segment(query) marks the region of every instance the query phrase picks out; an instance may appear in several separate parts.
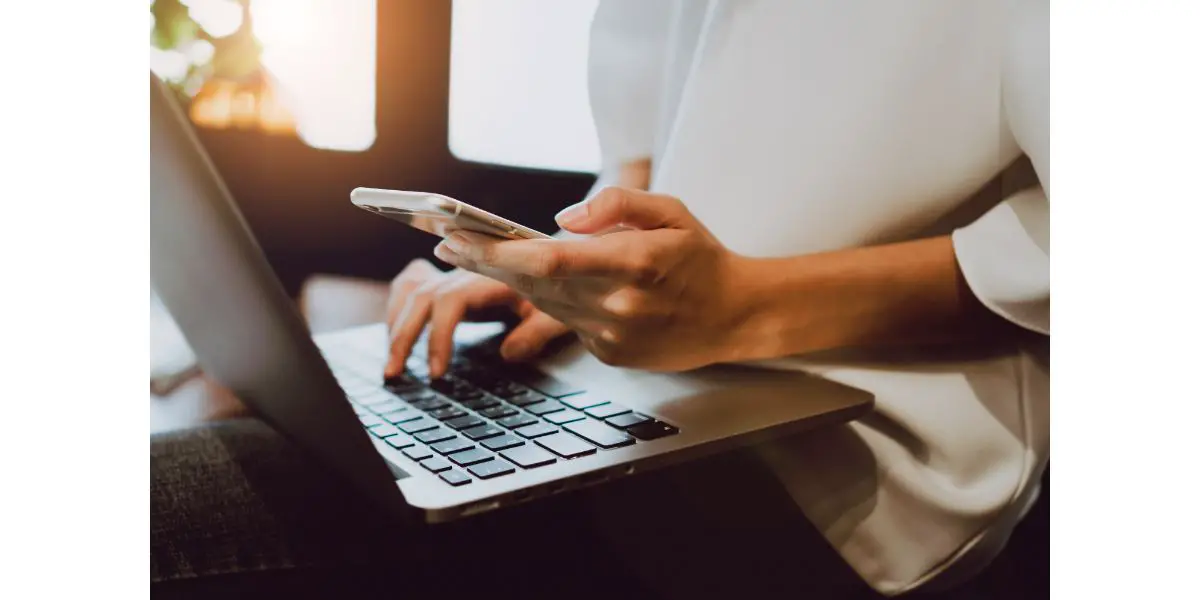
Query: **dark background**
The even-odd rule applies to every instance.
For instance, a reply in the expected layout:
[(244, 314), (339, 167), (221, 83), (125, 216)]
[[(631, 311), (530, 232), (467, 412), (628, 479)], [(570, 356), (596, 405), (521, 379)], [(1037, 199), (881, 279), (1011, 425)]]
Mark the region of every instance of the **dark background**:
[(376, 142), (364, 152), (343, 152), (314, 149), (295, 137), (270, 135), (249, 131), (198, 128), (199, 135), (288, 292), (295, 296), (308, 275), (322, 272), (390, 280), (411, 258), (429, 255), (437, 239), (351, 207), (348, 194), (355, 186), (436, 192), (454, 197), (543, 231), (554, 231), (553, 214), (584, 196), (594, 180), (594, 175), (516, 169), (461, 161), (451, 155), (448, 145), (448, 118), (451, 3), (437, 0), (389, 0), (378, 2)]

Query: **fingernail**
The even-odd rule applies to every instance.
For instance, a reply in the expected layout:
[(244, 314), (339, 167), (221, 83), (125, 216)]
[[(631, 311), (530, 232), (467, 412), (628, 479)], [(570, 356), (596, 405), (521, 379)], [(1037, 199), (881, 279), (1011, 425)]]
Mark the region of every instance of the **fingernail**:
[(442, 242), (450, 251), (456, 254), (466, 254), (469, 250), (470, 245), (468, 240), (464, 237), (458, 234), (453, 234)]
[(568, 207), (557, 214), (554, 218), (558, 224), (565, 227), (575, 225), (581, 222), (587, 218), (589, 211), (588, 203), (584, 201)]

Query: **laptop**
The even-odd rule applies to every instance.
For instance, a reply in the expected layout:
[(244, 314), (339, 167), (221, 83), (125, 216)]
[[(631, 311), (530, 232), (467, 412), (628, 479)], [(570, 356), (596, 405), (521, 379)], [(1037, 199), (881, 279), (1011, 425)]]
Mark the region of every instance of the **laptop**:
[(619, 478), (697, 457), (853, 419), (870, 411), (874, 399), (868, 393), (805, 374), (737, 366), (715, 366), (681, 374), (659, 374), (606, 366), (575, 343), (534, 364), (508, 365), (497, 357), (502, 324), (463, 324), (456, 333), (456, 353), (447, 376), (431, 381), (424, 366), (424, 347), (419, 343), (404, 375), (383, 381), (387, 333), (382, 323), (312, 337), (261, 252), (171, 92), (151, 74), (151, 282), (188, 341), (205, 372), (228, 387), (255, 412), (304, 451), (383, 507), (413, 521), (444, 522)]

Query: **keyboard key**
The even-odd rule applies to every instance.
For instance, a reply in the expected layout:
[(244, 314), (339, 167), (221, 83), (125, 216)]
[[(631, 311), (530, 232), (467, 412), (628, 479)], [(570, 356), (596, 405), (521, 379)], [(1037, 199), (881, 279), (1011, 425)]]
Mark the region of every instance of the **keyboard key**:
[(429, 387), (438, 392), (445, 394), (454, 390), (457, 384), (457, 380), (443, 377), (443, 378), (436, 379), (429, 382)]
[(429, 411), (429, 415), (434, 418), (441, 420), (446, 420), (462, 416), (468, 414), (460, 408), (453, 406), (449, 406), (431, 411)]
[(495, 456), (491, 453), (478, 448), (469, 450), (450, 455), (449, 459), (453, 462), (461, 466), (468, 466), (490, 460)]
[(472, 440), (480, 440), (504, 434), (504, 430), (494, 425), (488, 424), (478, 426), (462, 430), (461, 433), (468, 438)]
[(419, 410), (426, 411), (430, 411), (439, 409), (448, 406), (448, 402), (441, 398), (436, 396), (410, 402), (411, 406)]
[(586, 418), (584, 414), (578, 411), (572, 410), (562, 410), (564, 411), (554, 412), (544, 416), (544, 419), (552, 423), (561, 425), (562, 424), (569, 423), (585, 419)]
[(655, 420), (631, 427), (626, 431), (640, 440), (648, 441), (676, 434), (680, 431), (677, 428), (667, 423)]
[(374, 436), (381, 438), (385, 438), (389, 436), (399, 434), (400, 432), (394, 425), (387, 423), (381, 423), (383, 424), (376, 425), (368, 429)]
[(376, 389), (372, 389), (368, 392), (360, 394), (350, 394), (354, 401), (362, 405), (370, 407), (388, 402), (396, 397), (382, 390)]
[(573, 385), (532, 368), (526, 368), (518, 371), (517, 379), (526, 385), (549, 396), (559, 398), (580, 393), (586, 391), (581, 387)]
[(608, 403), (608, 401), (595, 395), (587, 393), (574, 395), (561, 399), (561, 402), (573, 408), (581, 410)]
[(440, 454), (445, 455), (451, 454), (474, 448), (474, 443), (464, 438), (458, 437), (430, 445), (431, 449)]
[(413, 387), (421, 384), (417, 377), (410, 373), (401, 373), (401, 374), (388, 379), (383, 383), (384, 387), (391, 389), (403, 389)]
[(469, 476), (455, 469), (451, 469), (439, 473), (439, 477), (451, 485), (458, 486), (470, 483), (471, 480)]
[(412, 446), (402, 450), (403, 453), (412, 460), (419, 461), (433, 456), (433, 452), (426, 446)]
[(382, 415), (382, 418), (386, 421), (393, 424), (397, 424), (417, 419), (423, 415), (419, 412), (414, 410), (405, 409), (405, 410), (390, 412)]
[(493, 419), (498, 419), (518, 413), (516, 409), (507, 405), (497, 405), (479, 411), (479, 414), (485, 417)]
[(532, 414), (540, 416), (559, 411), (564, 410), (566, 407), (556, 400), (547, 400), (545, 401), (525, 406), (524, 409)]
[(432, 472), (436, 473), (451, 469), (452, 467), (448, 462), (441, 458), (437, 457), (432, 457), (421, 461), (420, 465)]
[(635, 443), (634, 438), (623, 432), (598, 421), (586, 420), (565, 425), (565, 429), (588, 440), (605, 449), (614, 448)]
[(506, 461), (499, 459), (494, 459), (468, 467), (468, 471), (480, 479), (486, 479), (509, 474), (515, 472), (515, 467)]
[(361, 416), (371, 414), (368, 409), (364, 407), (357, 404), (352, 403), (351, 405), (352, 409), (356, 415)]
[(496, 451), (523, 445), (525, 442), (521, 439), (510, 434), (505, 434), (501, 436), (487, 439), (482, 442), (483, 447)]
[(445, 421), (445, 424), (457, 430), (460, 430), (476, 426), (485, 423), (480, 419), (472, 415), (465, 415)]
[(358, 418), (364, 427), (370, 427), (386, 423), (380, 418), (381, 417), (371, 414), (367, 415), (362, 415)]
[(437, 421), (424, 416), (417, 419), (399, 424), (398, 427), (403, 431), (410, 434), (431, 429), (437, 428), (439, 424)]
[(560, 456), (567, 458), (574, 458), (591, 454), (596, 453), (596, 448), (579, 438), (573, 435), (565, 433), (559, 433), (543, 437), (535, 440), (538, 445), (542, 446)]
[(391, 446), (398, 449), (403, 449), (415, 445), (415, 440), (409, 435), (401, 433), (397, 433), (396, 435), (389, 436), (384, 440)]
[(540, 402), (547, 399), (545, 396), (532, 391), (525, 391), (521, 393), (507, 398), (508, 402), (516, 406), (522, 407)]
[(499, 453), (505, 458), (519, 466), (527, 469), (542, 466), (556, 462), (555, 456), (549, 452), (537, 446), (531, 445), (527, 445), (519, 447), (512, 448)]
[(420, 432), (413, 435), (414, 439), (427, 444), (431, 444), (454, 438), (455, 433), (444, 428), (436, 428)]
[(461, 404), (465, 407), (472, 410), (480, 410), (496, 406), (500, 404), (500, 400), (492, 396), (482, 396), (477, 398), (461, 401)]
[(610, 417), (606, 419), (607, 423), (613, 426), (624, 429), (653, 420), (650, 417), (636, 412), (631, 412)]
[(518, 383), (506, 380), (496, 380), (485, 387), (490, 393), (503, 398), (508, 398), (519, 395), (527, 391), (528, 388)]
[(523, 413), (514, 415), (497, 420), (499, 424), (510, 429), (527, 425), (538, 422), (536, 418), (530, 415)]
[(393, 398), (382, 403), (371, 405), (370, 409), (378, 414), (382, 414), (395, 411), (408, 409), (408, 405), (399, 399)]
[(601, 419), (605, 419), (612, 416), (625, 413), (630, 412), (630, 409), (624, 407), (613, 403), (609, 403), (586, 409), (584, 412), (591, 416)]
[(398, 392), (395, 396), (406, 402), (411, 403), (423, 400), (435, 398), (438, 396), (428, 389), (418, 389), (404, 392)]
[(457, 388), (451, 391), (445, 393), (445, 395), (456, 400), (462, 401), (466, 401), (480, 398), (484, 396), (484, 391), (471, 387), (467, 388)]
[(558, 428), (545, 422), (538, 422), (527, 426), (514, 429), (514, 432), (523, 437), (531, 439), (558, 432)]

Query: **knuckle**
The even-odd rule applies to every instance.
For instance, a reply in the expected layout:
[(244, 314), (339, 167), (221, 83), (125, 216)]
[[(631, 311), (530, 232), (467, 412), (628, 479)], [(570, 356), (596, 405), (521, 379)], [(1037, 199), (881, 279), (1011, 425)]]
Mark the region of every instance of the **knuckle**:
[(516, 274), (513, 280), (513, 286), (520, 292), (527, 295), (532, 294), (535, 290), (535, 279), (529, 275), (523, 274)]
[(627, 290), (622, 290), (610, 296), (605, 302), (605, 307), (610, 315), (620, 320), (627, 320), (637, 316), (641, 308), (639, 300)]
[(401, 271), (398, 278), (406, 278), (413, 279), (423, 277), (429, 273), (433, 268), (432, 264), (422, 258), (418, 258), (409, 262)]
[(556, 277), (562, 274), (567, 268), (568, 261), (561, 251), (551, 247), (547, 247), (541, 252), (533, 270), (535, 276), (542, 277)]
[(601, 209), (608, 211), (615, 211), (620, 213), (628, 200), (629, 195), (625, 189), (614, 186), (606, 186), (597, 193), (594, 200)]
[(453, 300), (461, 295), (461, 288), (457, 286), (447, 285), (440, 285), (431, 289), (430, 293), (432, 298), (440, 302), (449, 301)]
[(496, 244), (483, 244), (478, 250), (478, 263), (487, 264), (489, 265), (495, 263), (497, 256)]
[(408, 263), (392, 280), (390, 284), (393, 293), (402, 291), (406, 288), (410, 288), (428, 279), (430, 272), (434, 268), (427, 260), (417, 258)]
[(621, 366), (622, 352), (618, 346), (610, 342), (597, 338), (590, 338), (586, 344), (591, 352), (598, 360), (607, 365), (612, 366)]
[(403, 271), (391, 280), (390, 285), (390, 291), (393, 295), (402, 294), (414, 285), (414, 282), (410, 279), (405, 277), (405, 273)]
[(687, 212), (686, 204), (678, 197), (670, 195), (664, 195), (663, 198), (664, 203), (672, 210), (676, 212)]
[(624, 190), (619, 187), (610, 185), (604, 187), (596, 194), (594, 199), (599, 201), (610, 202), (617, 200), (625, 195)]
[(664, 275), (657, 262), (653, 257), (645, 253), (641, 253), (632, 258), (630, 266), (630, 271), (636, 284), (645, 286), (657, 284), (663, 279)]

